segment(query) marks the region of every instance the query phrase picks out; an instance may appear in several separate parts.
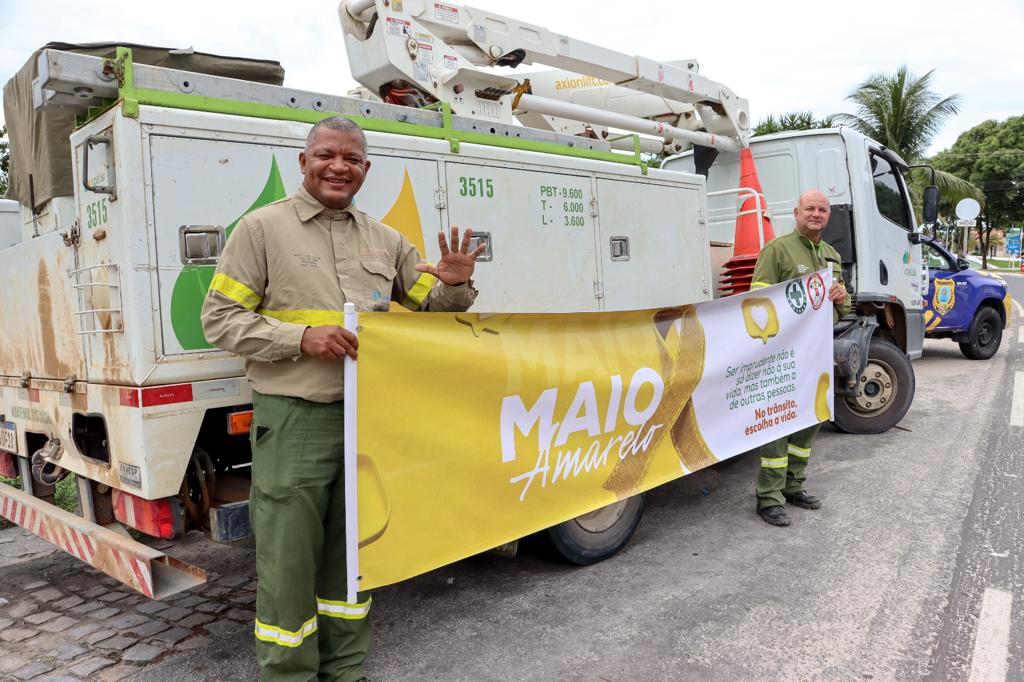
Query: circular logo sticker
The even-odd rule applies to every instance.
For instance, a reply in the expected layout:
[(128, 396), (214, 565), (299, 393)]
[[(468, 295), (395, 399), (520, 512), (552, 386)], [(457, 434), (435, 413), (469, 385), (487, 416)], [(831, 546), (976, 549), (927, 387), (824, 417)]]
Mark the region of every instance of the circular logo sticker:
[(807, 278), (807, 291), (811, 305), (814, 310), (818, 310), (825, 301), (827, 294), (824, 282), (819, 273), (814, 273)]
[(786, 300), (793, 311), (798, 315), (804, 313), (807, 307), (807, 297), (804, 291), (802, 282), (800, 279), (789, 282), (786, 287)]

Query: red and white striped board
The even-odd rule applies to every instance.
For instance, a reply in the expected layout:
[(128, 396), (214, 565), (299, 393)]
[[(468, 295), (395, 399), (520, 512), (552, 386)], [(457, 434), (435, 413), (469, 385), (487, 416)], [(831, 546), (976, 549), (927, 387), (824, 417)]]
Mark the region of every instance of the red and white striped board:
[[(135, 541), (129, 536), (88, 521), (8, 485), (0, 483), (0, 515), (146, 596), (152, 598), (163, 597), (205, 582), (205, 572), (170, 559), (157, 550)], [(171, 569), (187, 575), (187, 580), (174, 580), (172, 589), (162, 589), (154, 580), (153, 561), (158, 561)]]

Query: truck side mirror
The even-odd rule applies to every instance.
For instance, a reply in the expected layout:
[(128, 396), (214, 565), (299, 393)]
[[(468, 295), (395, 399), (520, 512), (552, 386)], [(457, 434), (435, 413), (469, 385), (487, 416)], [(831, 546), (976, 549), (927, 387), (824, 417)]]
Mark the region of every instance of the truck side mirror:
[(934, 185), (930, 185), (924, 188), (922, 214), (923, 222), (927, 224), (934, 224), (938, 216), (939, 192), (938, 187)]
[(961, 258), (957, 258), (957, 266), (959, 271), (966, 270), (970, 268), (970, 263), (965, 258), (959, 257)]

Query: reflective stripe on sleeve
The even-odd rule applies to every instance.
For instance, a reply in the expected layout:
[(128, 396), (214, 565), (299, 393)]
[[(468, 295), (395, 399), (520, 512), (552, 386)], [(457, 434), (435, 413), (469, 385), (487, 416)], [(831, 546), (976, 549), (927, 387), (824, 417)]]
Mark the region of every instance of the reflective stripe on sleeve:
[(217, 273), (214, 277), (209, 288), (220, 293), (250, 310), (254, 310), (263, 299), (246, 285), (221, 273)]
[(790, 444), (788, 447), (788, 453), (791, 455), (807, 459), (811, 453), (810, 448), (804, 448), (794, 445)]
[(401, 305), (406, 308), (413, 311), (418, 311), (427, 295), (437, 280), (437, 278), (428, 273), (422, 273), (413, 285), (406, 293)]
[(342, 311), (332, 310), (271, 310), (262, 308), (255, 311), (259, 314), (289, 323), (302, 324), (313, 327), (320, 326), (344, 326), (344, 315)]
[(304, 623), (298, 631), (289, 631), (282, 628), (261, 623), (257, 618), (255, 622), (255, 635), (258, 640), (290, 648), (295, 648), (301, 645), (306, 638), (317, 630), (317, 617), (315, 616)]
[(368, 615), (372, 599), (371, 598), (364, 602), (355, 604), (341, 601), (335, 601), (317, 598), (318, 614), (334, 618), (351, 619), (363, 619)]
[(777, 458), (769, 458), (761, 457), (761, 466), (764, 468), (787, 468), (788, 464), (788, 456), (785, 456)]
[(750, 290), (754, 290), (764, 288), (771, 286), (771, 284), (759, 281), (753, 281), (750, 286)]

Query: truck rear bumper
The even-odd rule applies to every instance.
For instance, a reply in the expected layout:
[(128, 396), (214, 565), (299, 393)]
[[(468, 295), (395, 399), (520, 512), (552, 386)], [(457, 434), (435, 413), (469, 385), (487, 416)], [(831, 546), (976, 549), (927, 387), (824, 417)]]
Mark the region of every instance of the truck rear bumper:
[(202, 569), (186, 564), (132, 539), (120, 525), (101, 526), (32, 496), (9, 485), (0, 483), (0, 515), (147, 597), (159, 599), (206, 582), (206, 573)]

